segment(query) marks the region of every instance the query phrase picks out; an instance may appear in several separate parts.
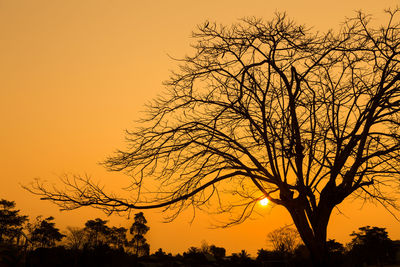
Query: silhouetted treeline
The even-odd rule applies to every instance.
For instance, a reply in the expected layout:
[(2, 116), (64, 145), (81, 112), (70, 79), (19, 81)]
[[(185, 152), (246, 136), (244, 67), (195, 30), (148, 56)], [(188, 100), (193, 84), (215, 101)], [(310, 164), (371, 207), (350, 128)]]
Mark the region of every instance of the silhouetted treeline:
[[(257, 266), (278, 267), (307, 266), (311, 265), (310, 255), (295, 229), (285, 226), (271, 232), (266, 236), (270, 249), (259, 249), (255, 258), (250, 256), (245, 250), (227, 256), (225, 248), (203, 243), (202, 247), (191, 247), (182, 254), (173, 255), (165, 252), (160, 248), (154, 253), (150, 255), (150, 246), (147, 242), (145, 235), (150, 229), (142, 212), (136, 214), (129, 230), (130, 236), (127, 228), (107, 225), (108, 221), (98, 218), (87, 221), (83, 227), (68, 227), (64, 233), (55, 227), (54, 217), (43, 218), (39, 216), (32, 222), (16, 208), (14, 201), (0, 200), (0, 267), (7, 266), (135, 266)], [(391, 241), (385, 228), (365, 226), (350, 234), (352, 240), (346, 246), (334, 240), (328, 240), (326, 249), (330, 266), (382, 266), (400, 263), (400, 241)]]

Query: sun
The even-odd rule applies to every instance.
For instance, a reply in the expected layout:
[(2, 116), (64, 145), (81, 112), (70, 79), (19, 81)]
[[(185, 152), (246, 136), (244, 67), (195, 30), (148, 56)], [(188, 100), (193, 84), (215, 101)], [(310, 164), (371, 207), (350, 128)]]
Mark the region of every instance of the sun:
[(262, 199), (259, 201), (262, 206), (264, 206), (268, 205), (269, 201), (268, 198), (263, 198), (265, 199)]

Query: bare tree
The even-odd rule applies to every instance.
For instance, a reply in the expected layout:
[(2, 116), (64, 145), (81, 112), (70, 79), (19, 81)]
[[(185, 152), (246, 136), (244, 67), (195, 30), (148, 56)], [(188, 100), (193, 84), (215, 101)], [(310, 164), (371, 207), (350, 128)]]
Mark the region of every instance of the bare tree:
[[(257, 201), (266, 196), (272, 203), (284, 206), (289, 212), (304, 242), (309, 249), (316, 263), (324, 261), (327, 227), (332, 210), (350, 195), (374, 199), (387, 207), (395, 204), (385, 187), (399, 182), (400, 138), (400, 81), (400, 32), (398, 18), (399, 10), (387, 10), (388, 23), (380, 28), (371, 26), (370, 17), (360, 12), (353, 18), (345, 20), (338, 32), (315, 33), (306, 27), (295, 23), (282, 14), (278, 14), (270, 21), (250, 18), (228, 27), (206, 22), (192, 35), (197, 41), (194, 45), (195, 53), (180, 60), (180, 68), (165, 84), (169, 93), (151, 102), (141, 128), (127, 132), (128, 148), (107, 159), (104, 164), (110, 171), (124, 171), (134, 179), (131, 189), (134, 195), (130, 200), (106, 193), (101, 186), (84, 177), (66, 179), (67, 190), (49, 188), (39, 182), (30, 190), (68, 210), (90, 205), (111, 212), (121, 212), (133, 209), (165, 208), (174, 212), (171, 218), (189, 206), (206, 208), (208, 204), (216, 204), (223, 211), (241, 210), (233, 223), (240, 223), (251, 214)], [(235, 199), (223, 200), (226, 192), (235, 193)]]
[(84, 245), (86, 241), (85, 238), (86, 238), (85, 231), (83, 228), (73, 227), (67, 227), (66, 242), (68, 248), (75, 250), (83, 249)]
[(288, 226), (283, 226), (267, 234), (267, 240), (272, 246), (274, 251), (281, 253), (285, 256), (290, 255), (292, 255), (297, 247), (302, 244), (300, 236), (297, 230)]

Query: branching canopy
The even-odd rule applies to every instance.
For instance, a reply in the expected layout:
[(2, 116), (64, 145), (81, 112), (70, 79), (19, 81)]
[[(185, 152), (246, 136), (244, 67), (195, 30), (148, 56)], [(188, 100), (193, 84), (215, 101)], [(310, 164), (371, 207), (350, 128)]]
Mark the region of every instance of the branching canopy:
[[(385, 205), (393, 203), (382, 187), (399, 181), (400, 159), (400, 27), (397, 10), (387, 10), (389, 19), (386, 25), (377, 28), (370, 25), (371, 18), (360, 12), (354, 18), (346, 20), (338, 31), (315, 33), (309, 28), (295, 23), (282, 14), (278, 14), (271, 21), (249, 18), (229, 27), (206, 22), (193, 33), (195, 54), (179, 60), (181, 66), (166, 83), (167, 93), (150, 104), (140, 128), (127, 132), (129, 147), (118, 152), (103, 163), (109, 170), (126, 172), (134, 179), (132, 190), (138, 195), (133, 199), (124, 199), (106, 194), (102, 188), (85, 178), (68, 180), (70, 192), (56, 189), (50, 190), (38, 182), (35, 192), (67, 209), (88, 205), (100, 207), (110, 212), (163, 207), (178, 212), (191, 205), (201, 208), (215, 200), (222, 210), (229, 211), (234, 207), (243, 209), (237, 223), (249, 216), (256, 202), (265, 196), (273, 203), (287, 207), (297, 227), (308, 228), (300, 232), (303, 239), (308, 235), (318, 236), (320, 225), (325, 225), (321, 235), (326, 235), (326, 226), (332, 209), (350, 195), (374, 198)], [(221, 197), (226, 192), (234, 193), (242, 202), (232, 202)]]

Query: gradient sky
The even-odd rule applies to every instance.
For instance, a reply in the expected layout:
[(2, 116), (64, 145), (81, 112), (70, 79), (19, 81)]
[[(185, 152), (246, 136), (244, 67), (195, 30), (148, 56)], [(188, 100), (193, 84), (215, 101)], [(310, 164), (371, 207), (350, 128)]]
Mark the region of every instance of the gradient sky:
[[(229, 24), (242, 17), (253, 16), (270, 19), (276, 11), (285, 11), (296, 21), (322, 31), (337, 27), (345, 18), (353, 15), (355, 10), (361, 9), (368, 13), (374, 14), (378, 21), (383, 15), (383, 9), (395, 6), (399, 1), (372, 0), (354, 1), (309, 1), (213, 0), (194, 1), (182, 0), (149, 1), (127, 0), (0, 0), (0, 198), (16, 201), (21, 213), (34, 217), (38, 215), (55, 216), (57, 226), (63, 229), (67, 226), (82, 226), (87, 220), (99, 217), (110, 220), (110, 225), (129, 227), (132, 222), (117, 216), (106, 217), (102, 212), (88, 208), (60, 213), (55, 205), (45, 202), (23, 190), (20, 185), (30, 183), (35, 177), (56, 184), (59, 176), (66, 173), (87, 174), (107, 185), (107, 188), (116, 192), (130, 183), (123, 174), (108, 173), (97, 163), (118, 148), (124, 148), (123, 129), (133, 129), (135, 119), (139, 119), (145, 103), (163, 92), (162, 81), (166, 80), (176, 64), (168, 55), (178, 58), (190, 53), (191, 31), (207, 19), (218, 23)], [(185, 213), (172, 223), (164, 224), (160, 211), (144, 211), (151, 228), (147, 237), (153, 252), (161, 246), (164, 251), (175, 253), (186, 251), (189, 246), (200, 246), (202, 241), (224, 247), (231, 253), (245, 249), (255, 256), (256, 250), (266, 246), (266, 234), (284, 224), (291, 223), (288, 213), (280, 207), (265, 207), (261, 216), (237, 226), (226, 229), (210, 229), (215, 220), (206, 214), (198, 214), (191, 225), (191, 211)], [(368, 225), (386, 227), (392, 239), (400, 239), (400, 223), (381, 207), (370, 203), (349, 200), (340, 205), (340, 212), (335, 210), (328, 229), (328, 236), (344, 243), (350, 240), (349, 234), (360, 226)]]

